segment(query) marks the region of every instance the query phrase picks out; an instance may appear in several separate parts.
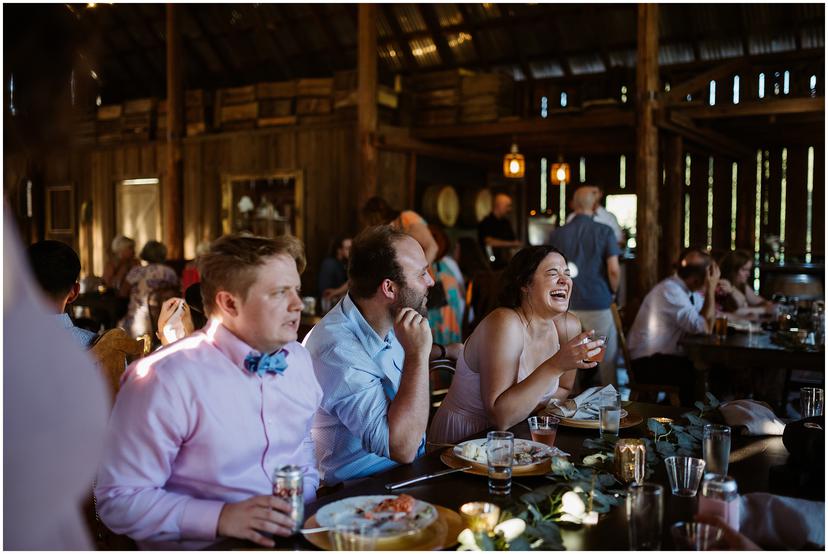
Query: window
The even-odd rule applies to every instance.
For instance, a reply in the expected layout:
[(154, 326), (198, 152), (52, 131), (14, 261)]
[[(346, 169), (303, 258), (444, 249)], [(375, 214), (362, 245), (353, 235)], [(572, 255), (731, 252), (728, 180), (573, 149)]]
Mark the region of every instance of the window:
[(737, 199), (738, 189), (737, 185), (738, 181), (738, 164), (734, 161), (732, 164), (731, 177), (731, 227), (730, 232), (731, 236), (730, 245), (731, 250), (736, 249), (736, 230), (737, 208)]
[(714, 106), (716, 102), (716, 82), (715, 80), (711, 80), (709, 86), (709, 104), (710, 106)]
[[(761, 197), (762, 172), (763, 162), (761, 150), (757, 150), (756, 161), (756, 179), (755, 202), (754, 231), (754, 251), (757, 258), (760, 252), (761, 216), (762, 212)], [(754, 264), (754, 289), (759, 290), (759, 271), (758, 264)]]
[(14, 94), (15, 90), (14, 81), (14, 76), (12, 73), (10, 77), (9, 88), (9, 94), (10, 100), (9, 109), (12, 116), (16, 115), (16, 109), (14, 101)]
[(811, 75), (809, 83), (810, 85), (810, 96), (815, 98), (816, 94), (817, 76), (815, 75)]
[(548, 186), (547, 173), (548, 171), (547, 166), (548, 162), (546, 157), (542, 157), (540, 163), (540, 210), (542, 213), (546, 211), (547, 207), (547, 198)]
[(740, 76), (736, 75), (733, 80), (733, 104), (738, 104), (739, 100)]
[(708, 159), (708, 178), (707, 201), (707, 242), (706, 246), (709, 251), (712, 246), (713, 211), (713, 205), (714, 165), (714, 159), (711, 155)]
[(619, 164), (619, 185), (621, 189), (626, 189), (626, 156), (621, 154)]
[(548, 97), (544, 95), (541, 99), (540, 114), (542, 118), (547, 118), (548, 116)]
[(585, 157), (581, 156), (579, 162), (579, 182), (583, 184), (586, 180), (586, 166), (585, 161), (586, 161)]
[(628, 89), (626, 85), (622, 85), (621, 90), (621, 99), (622, 103), (626, 103), (628, 98), (627, 95)]
[(758, 95), (760, 99), (765, 97), (765, 77), (764, 73), (760, 73), (759, 75), (758, 82)]
[(812, 145), (808, 150), (807, 189), (807, 204), (806, 227), (806, 255), (805, 259), (806, 263), (811, 263), (812, 237), (813, 211), (813, 192), (814, 170), (814, 148)]
[(620, 227), (625, 230), (627, 237), (627, 247), (635, 248), (636, 242), (637, 195), (633, 194), (606, 195), (606, 209), (617, 217)]
[(789, 93), (790, 77), (790, 73), (787, 69), (784, 73), (783, 80), (783, 94), (787, 95)]
[(787, 183), (787, 148), (782, 148), (782, 164), (781, 187), (780, 226), (780, 242), (781, 246), (780, 251), (780, 263), (784, 263), (785, 254), (784, 250), (784, 246), (786, 235), (785, 229), (786, 223), (786, 205)]
[(561, 92), (560, 97), (560, 106), (562, 107), (566, 107), (568, 102), (568, 97), (566, 92)]

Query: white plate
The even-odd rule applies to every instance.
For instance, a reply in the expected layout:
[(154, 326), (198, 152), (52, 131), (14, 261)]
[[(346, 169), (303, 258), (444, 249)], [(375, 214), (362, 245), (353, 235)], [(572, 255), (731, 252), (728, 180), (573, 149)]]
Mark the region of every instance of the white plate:
[[(481, 438), (467, 441), (466, 441), (455, 446), (453, 450), (454, 455), (463, 460), (483, 465), (487, 465), (486, 446), (487, 438)], [(547, 445), (529, 440), (516, 438), (514, 441), (515, 454), (524, 453), (528, 453), (532, 455), (533, 461), (520, 463), (516, 459), (513, 466), (527, 466), (536, 464), (542, 462), (551, 457), (552, 451)], [(475, 451), (477, 455), (464, 454), (467, 444), (470, 450)]]
[(413, 511), (402, 519), (394, 520), (386, 519), (391, 517), (395, 512), (384, 512), (375, 514), (379, 519), (368, 519), (360, 511), (370, 512), (378, 504), (384, 500), (396, 498), (398, 495), (369, 495), (351, 497), (325, 505), (316, 512), (316, 518), (319, 525), (323, 527), (332, 527), (337, 524), (345, 524), (371, 522), (375, 522), (379, 533), (379, 538), (385, 539), (396, 538), (425, 529), (437, 519), (438, 515), (437, 509), (429, 503), (415, 499), (415, 503)]

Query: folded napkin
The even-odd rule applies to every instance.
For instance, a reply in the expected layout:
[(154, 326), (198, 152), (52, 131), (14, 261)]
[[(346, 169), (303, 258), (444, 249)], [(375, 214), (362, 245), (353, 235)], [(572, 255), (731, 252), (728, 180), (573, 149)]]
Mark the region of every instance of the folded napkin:
[(719, 409), (727, 424), (732, 427), (743, 427), (741, 435), (750, 436), (783, 435), (785, 424), (776, 417), (767, 404), (751, 400), (736, 400), (720, 404)]
[(824, 549), (825, 541), (825, 503), (764, 493), (750, 493), (741, 496), (740, 523), (740, 532), (765, 549), (780, 550)]
[(556, 416), (582, 420), (598, 420), (599, 404), (600, 394), (604, 392), (617, 392), (613, 385), (608, 385), (604, 387), (592, 387), (587, 389), (577, 396), (571, 399), (561, 400), (554, 398), (550, 400), (543, 413)]

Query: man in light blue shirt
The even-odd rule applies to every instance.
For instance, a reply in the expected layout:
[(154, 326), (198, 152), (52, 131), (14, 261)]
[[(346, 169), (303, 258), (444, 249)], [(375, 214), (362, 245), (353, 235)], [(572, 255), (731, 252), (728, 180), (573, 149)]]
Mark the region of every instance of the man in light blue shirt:
[(90, 348), (97, 337), (96, 333), (75, 326), (69, 316), (65, 311), (67, 305), (72, 303), (78, 297), (80, 286), (78, 280), (81, 267), (78, 255), (70, 246), (60, 241), (48, 240), (43, 240), (29, 246), (27, 252), (31, 267), (37, 281), (48, 302), (49, 306), (54, 308), (59, 324), (70, 332), (74, 340), (81, 346), (85, 348)]
[(432, 338), (426, 315), (427, 291), (434, 283), (428, 271), (429, 266), (422, 248), (416, 240), (386, 225), (367, 229), (353, 240), (349, 271), (350, 291), (310, 332), (304, 342), (312, 357), (317, 378), (323, 390), (323, 400), (312, 427), (321, 480), (327, 485), (371, 475), (400, 463), (409, 463), (424, 453), (426, 430), (429, 412), (428, 362), (432, 352)]

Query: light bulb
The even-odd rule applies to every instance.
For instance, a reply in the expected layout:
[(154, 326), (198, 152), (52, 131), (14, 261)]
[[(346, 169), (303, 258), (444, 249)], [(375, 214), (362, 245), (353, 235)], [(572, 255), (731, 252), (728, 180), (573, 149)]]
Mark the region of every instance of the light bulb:
[(563, 167), (561, 167), (557, 169), (556, 174), (557, 179), (560, 183), (564, 181), (566, 177), (566, 173)]
[(518, 161), (516, 160), (511, 160), (509, 164), (509, 169), (512, 174), (516, 174), (518, 173), (520, 169), (520, 165)]

